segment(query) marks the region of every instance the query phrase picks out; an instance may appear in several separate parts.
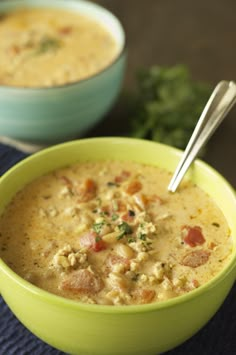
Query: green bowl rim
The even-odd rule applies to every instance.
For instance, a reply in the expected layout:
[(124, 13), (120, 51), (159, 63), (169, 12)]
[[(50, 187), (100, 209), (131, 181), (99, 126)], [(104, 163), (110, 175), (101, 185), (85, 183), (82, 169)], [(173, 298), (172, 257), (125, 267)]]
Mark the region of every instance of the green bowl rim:
[[(93, 79), (102, 75), (107, 71), (121, 59), (126, 54), (127, 50), (127, 40), (126, 35), (123, 24), (119, 18), (109, 10), (105, 7), (95, 3), (88, 0), (79, 0), (78, 3), (80, 2), (84, 3), (88, 3), (96, 8), (100, 8), (100, 9), (113, 17), (117, 21), (124, 36), (124, 41), (118, 54), (111, 62), (98, 72), (96, 72), (88, 77), (83, 79), (67, 83), (61, 85), (46, 87), (20, 87), (8, 86), (0, 85), (0, 90), (14, 91), (21, 92), (27, 92), (31, 91), (40, 92), (44, 90), (53, 90), (57, 89), (59, 90), (72, 87), (81, 84), (88, 82)], [(68, 0), (64, 2), (60, 0), (57, 2), (65, 5), (65, 9), (69, 9), (66, 4), (73, 3), (77, 4), (75, 0)], [(1, 4), (10, 2), (6, 0), (2, 0), (0, 3), (0, 14), (1, 12)], [(20, 4), (23, 0), (13, 0)], [(30, 7), (30, 4), (25, 5), (22, 2), (22, 6)], [(42, 6), (37, 6), (40, 7)]]
[[(141, 305), (106, 305), (88, 304), (73, 300), (64, 298), (39, 288), (24, 279), (17, 274), (0, 258), (0, 271), (2, 271), (12, 280), (29, 292), (36, 295), (42, 300), (58, 306), (60, 306), (78, 311), (82, 311), (100, 313), (118, 314), (123, 315), (136, 313), (151, 312), (173, 307), (182, 303), (188, 302), (204, 293), (209, 291), (225, 279), (231, 272), (236, 271), (236, 248), (234, 248), (231, 259), (227, 265), (212, 279), (198, 288), (180, 296), (168, 300)], [(38, 157), (49, 154), (55, 150), (73, 145), (90, 143), (90, 141), (95, 142), (114, 142), (115, 139), (118, 142), (128, 142), (159, 146), (170, 151), (179, 156), (183, 153), (181, 150), (163, 144), (142, 139), (123, 137), (95, 137), (93, 138), (86, 138), (59, 144), (53, 146), (42, 150), (26, 158), (15, 165), (0, 177), (0, 185), (3, 179), (5, 179), (17, 169)], [(221, 180), (225, 187), (235, 200), (236, 204), (236, 195), (234, 190), (227, 180), (224, 177), (208, 164), (200, 160), (196, 160), (194, 163), (197, 167), (202, 168), (206, 171), (212, 173)], [(2, 290), (0, 284), (0, 292), (2, 292), (4, 297), (4, 290)]]

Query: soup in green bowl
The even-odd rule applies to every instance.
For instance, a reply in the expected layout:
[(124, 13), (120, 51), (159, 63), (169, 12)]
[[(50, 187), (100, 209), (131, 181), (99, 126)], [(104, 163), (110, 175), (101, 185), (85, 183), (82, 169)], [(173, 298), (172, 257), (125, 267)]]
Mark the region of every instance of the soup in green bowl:
[[(215, 314), (229, 292), (235, 280), (236, 257), (235, 248), (236, 228), (235, 219), (236, 199), (233, 189), (215, 170), (198, 160), (194, 163), (180, 189), (173, 195), (167, 192), (168, 182), (181, 156), (181, 152), (167, 146), (151, 142), (126, 138), (95, 138), (71, 142), (53, 147), (38, 153), (18, 164), (3, 176), (0, 181), (1, 205), (1, 231), (4, 244), (0, 262), (0, 288), (2, 296), (15, 314), (32, 332), (51, 345), (66, 352), (76, 354), (154, 354), (166, 351), (178, 345), (195, 333)], [(24, 264), (30, 253), (40, 267), (43, 259), (46, 265), (51, 267), (47, 276), (53, 281), (58, 280), (62, 294), (40, 284), (40, 268), (36, 268), (38, 275), (23, 274)], [(48, 228), (43, 231), (48, 250), (39, 242), (40, 228)], [(184, 270), (196, 274), (185, 281), (178, 276)], [(175, 225), (168, 221), (169, 217), (176, 221), (178, 217), (184, 218)], [(59, 199), (57, 204), (49, 202), (54, 196)], [(225, 247), (226, 253), (214, 258)], [(20, 207), (15, 216), (9, 212)], [(186, 291), (176, 295), (179, 290), (183, 290), (186, 281)], [(225, 241), (224, 246), (220, 245), (220, 235)], [(67, 250), (63, 238), (67, 235)], [(146, 180), (153, 188), (146, 188)], [(113, 289), (106, 289), (111, 281)], [(130, 269), (136, 263), (137, 270)], [(4, 217), (7, 224), (3, 229)], [(64, 219), (60, 225), (60, 215)], [(210, 269), (211, 277), (206, 276)], [(124, 298), (119, 287), (123, 288)], [(216, 232), (210, 235), (209, 230)], [(178, 203), (179, 208), (173, 208)]]

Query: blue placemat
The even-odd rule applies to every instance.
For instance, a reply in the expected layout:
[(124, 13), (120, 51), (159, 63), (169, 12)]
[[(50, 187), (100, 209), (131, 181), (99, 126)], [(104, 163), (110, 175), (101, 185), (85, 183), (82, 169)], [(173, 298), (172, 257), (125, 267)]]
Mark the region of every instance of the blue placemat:
[[(169, 355), (236, 355), (236, 284), (234, 286), (222, 307), (208, 324), (196, 335), (179, 347), (167, 353)], [(27, 330), (16, 318), (9, 309), (2, 298), (0, 296), (0, 355), (63, 355), (65, 354), (49, 346), (40, 340)], [(0, 144), (0, 176), (12, 166), (27, 156), (25, 154), (13, 148)], [(175, 325), (178, 327), (178, 320)]]

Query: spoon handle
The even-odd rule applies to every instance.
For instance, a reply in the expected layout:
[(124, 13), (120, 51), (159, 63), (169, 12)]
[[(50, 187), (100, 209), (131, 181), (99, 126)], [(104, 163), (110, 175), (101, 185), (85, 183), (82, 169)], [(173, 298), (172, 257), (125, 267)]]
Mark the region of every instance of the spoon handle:
[(236, 84), (232, 81), (222, 81), (218, 83), (208, 101), (201, 115), (190, 139), (188, 144), (172, 178), (168, 187), (168, 191), (175, 192), (177, 188), (184, 176), (186, 172), (200, 150), (208, 140), (218, 127), (235, 103), (236, 101)]

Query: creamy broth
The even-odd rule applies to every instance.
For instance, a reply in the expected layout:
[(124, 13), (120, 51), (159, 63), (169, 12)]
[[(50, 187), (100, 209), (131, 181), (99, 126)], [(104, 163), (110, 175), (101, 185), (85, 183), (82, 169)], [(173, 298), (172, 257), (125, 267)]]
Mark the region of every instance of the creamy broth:
[(88, 303), (115, 305), (141, 304), (162, 301), (181, 295), (195, 289), (207, 282), (220, 272), (229, 260), (232, 252), (232, 242), (229, 228), (222, 213), (209, 196), (196, 186), (189, 182), (184, 182), (175, 194), (168, 193), (167, 188), (171, 174), (155, 167), (142, 165), (137, 163), (113, 161), (88, 162), (61, 169), (37, 179), (18, 193), (7, 208), (0, 221), (0, 255), (12, 269), (25, 279), (45, 290), (64, 297)]
[(112, 62), (117, 56), (119, 51), (119, 47), (114, 38), (103, 25), (88, 17), (75, 12), (57, 9), (31, 8), (33, 9), (20, 9), (0, 16), (0, 85), (14, 86), (19, 87), (44, 87), (61, 85), (85, 79), (93, 75), (102, 70)]

